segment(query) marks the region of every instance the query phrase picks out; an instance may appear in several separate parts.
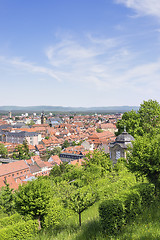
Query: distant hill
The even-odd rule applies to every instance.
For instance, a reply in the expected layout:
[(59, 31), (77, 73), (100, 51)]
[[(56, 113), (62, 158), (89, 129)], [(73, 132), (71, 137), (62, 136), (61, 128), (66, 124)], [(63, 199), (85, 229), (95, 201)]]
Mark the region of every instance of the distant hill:
[(137, 111), (139, 107), (137, 106), (117, 106), (99, 107), (92, 107), (88, 108), (82, 107), (72, 107), (54, 106), (28, 106), (24, 107), (20, 106), (0, 106), (0, 111), (25, 111), (23, 112), (30, 111), (42, 111), (47, 112), (45, 111), (56, 112), (122, 112), (131, 111), (132, 109)]

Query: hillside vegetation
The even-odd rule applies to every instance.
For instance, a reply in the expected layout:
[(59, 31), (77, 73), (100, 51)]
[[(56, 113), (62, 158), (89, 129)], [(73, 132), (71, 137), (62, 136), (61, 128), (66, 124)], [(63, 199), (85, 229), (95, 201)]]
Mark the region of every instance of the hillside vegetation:
[(117, 123), (119, 134), (125, 125), (128, 132), (133, 133), (135, 140), (132, 148), (130, 148), (126, 159), (119, 159), (117, 163), (113, 166), (108, 155), (101, 151), (96, 150), (92, 153), (88, 154), (82, 166), (74, 166), (67, 163), (64, 163), (59, 166), (54, 166), (48, 177), (40, 177), (24, 185), (20, 186), (18, 190), (14, 192), (10, 189), (8, 183), (0, 192), (0, 210), (1, 214), (0, 223), (0, 239), (58, 239), (73, 239), (77, 240), (108, 239), (142, 239), (160, 239), (159, 222), (160, 208), (159, 210), (160, 183), (160, 105), (155, 101), (150, 100), (142, 104), (138, 112), (131, 112), (124, 114), (122, 120)]

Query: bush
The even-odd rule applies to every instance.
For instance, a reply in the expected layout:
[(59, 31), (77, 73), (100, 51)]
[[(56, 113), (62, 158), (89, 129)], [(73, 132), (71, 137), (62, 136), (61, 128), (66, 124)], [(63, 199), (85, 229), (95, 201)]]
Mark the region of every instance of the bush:
[(22, 216), (17, 213), (13, 215), (8, 217), (3, 217), (5, 218), (0, 219), (0, 228), (6, 227), (6, 226), (15, 224), (16, 223), (20, 221), (22, 221)]
[(53, 199), (51, 200), (53, 201), (50, 201), (47, 207), (46, 212), (47, 213), (45, 217), (44, 216), (44, 221), (43, 226), (46, 228), (51, 228), (53, 229), (59, 227), (62, 223), (62, 222), (67, 216), (67, 212), (65, 208), (63, 206), (60, 200), (61, 199), (55, 198)]
[(99, 207), (99, 212), (101, 225), (104, 232), (111, 233), (119, 233), (117, 232), (121, 229), (125, 222), (124, 217), (125, 211), (124, 206), (121, 200), (113, 199), (115, 200), (107, 200), (101, 203)]
[(123, 192), (123, 194), (121, 195), (119, 200), (121, 200), (123, 205), (124, 205), (125, 211), (125, 221), (127, 222), (131, 220), (131, 221), (138, 215), (142, 212), (142, 199), (138, 191), (134, 190), (127, 192)]
[(154, 200), (155, 196), (155, 186), (153, 184), (147, 183), (143, 183), (139, 184), (132, 188), (135, 189), (138, 191), (142, 198), (142, 207), (144, 208), (151, 205), (151, 204)]
[(154, 196), (155, 188), (153, 184), (149, 184), (143, 183), (131, 188), (129, 191), (124, 191), (119, 195), (117, 194), (113, 200), (107, 200), (101, 203), (99, 209), (99, 213), (101, 225), (104, 231), (107, 231), (107, 233), (116, 233), (121, 230), (122, 226), (126, 223), (133, 220), (133, 219), (143, 211), (144, 207), (148, 206), (153, 202), (154, 198)]
[(6, 228), (0, 229), (0, 240), (27, 240), (36, 235), (38, 231), (38, 222), (34, 220), (30, 220), (26, 222), (18, 222), (17, 224), (10, 226), (9, 226)]

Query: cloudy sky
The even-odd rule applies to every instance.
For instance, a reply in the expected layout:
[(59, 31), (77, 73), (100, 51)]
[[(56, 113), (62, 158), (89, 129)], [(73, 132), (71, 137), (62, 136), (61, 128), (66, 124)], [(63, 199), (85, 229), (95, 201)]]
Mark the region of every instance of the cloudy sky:
[(138, 105), (144, 100), (153, 99), (160, 102), (160, 0), (33, 0), (0, 0), (0, 106), (7, 105), (32, 106), (37, 105), (70, 106), (76, 107)]

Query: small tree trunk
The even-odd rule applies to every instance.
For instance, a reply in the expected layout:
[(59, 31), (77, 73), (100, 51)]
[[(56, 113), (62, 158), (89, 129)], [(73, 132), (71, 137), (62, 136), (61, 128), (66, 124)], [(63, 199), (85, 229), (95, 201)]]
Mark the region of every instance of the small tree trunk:
[(79, 226), (81, 226), (81, 211), (79, 214)]
[(40, 215), (37, 217), (38, 223), (38, 229), (41, 230), (41, 226)]

